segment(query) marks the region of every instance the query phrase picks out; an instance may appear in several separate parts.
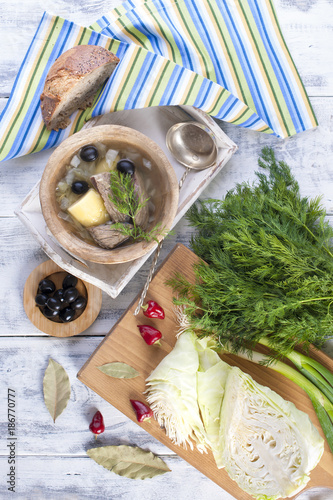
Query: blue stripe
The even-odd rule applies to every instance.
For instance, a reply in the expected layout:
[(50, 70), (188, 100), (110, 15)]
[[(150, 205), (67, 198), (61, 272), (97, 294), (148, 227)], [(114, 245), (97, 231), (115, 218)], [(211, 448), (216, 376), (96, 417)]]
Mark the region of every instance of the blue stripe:
[[(196, 4), (196, 0), (188, 0), (187, 4), (187, 8), (193, 20), (201, 39), (204, 43), (206, 49), (210, 56), (213, 65), (216, 78), (215, 79), (216, 82), (221, 85), (228, 90), (231, 90), (225, 79), (223, 74), (223, 70), (220, 63), (220, 59), (217, 54), (212, 41), (210, 37), (207, 29), (205, 25), (202, 21), (201, 15), (199, 10)], [(212, 77), (207, 75), (210, 79)]]
[(10, 154), (15, 153), (13, 154), (18, 155), (22, 149), (25, 140), (31, 128), (37, 112), (40, 108), (40, 95), (43, 91), (45, 79), (48, 72), (55, 59), (63, 52), (69, 36), (75, 25), (71, 22), (65, 21), (60, 31), (57, 39), (50, 56), (49, 60), (48, 60), (38, 84), (30, 105), (25, 116), (25, 118), (16, 136), (15, 141), (11, 149)]
[(181, 57), (182, 63), (184, 67), (193, 71), (196, 69), (191, 58), (190, 52), (182, 36), (178, 31), (168, 13), (168, 6), (165, 6), (162, 0), (156, 0), (156, 4), (160, 4), (161, 9), (157, 11), (161, 17), (168, 27), (173, 37), (175, 43), (179, 51)]
[(108, 18), (106, 16), (102, 16), (102, 18), (98, 19), (96, 22), (99, 26), (101, 28), (100, 32), (108, 26), (109, 22)]
[(196, 108), (201, 108), (210, 92), (211, 88), (214, 84), (213, 82), (205, 78), (202, 83), (199, 90), (194, 103), (193, 106), (198, 107)]
[(147, 55), (145, 58), (144, 63), (141, 68), (139, 75), (135, 82), (128, 98), (125, 104), (125, 109), (135, 108), (136, 106), (142, 91), (146, 86), (147, 79), (149, 79), (150, 73), (152, 69), (158, 56), (157, 54), (147, 53)]
[[(239, 34), (231, 13), (228, 7), (228, 1), (224, 0), (225, 12), (221, 12), (227, 25), (229, 34), (232, 39), (236, 52), (238, 56), (252, 96), (258, 115), (264, 117), (264, 121), (268, 124), (270, 128), (273, 128), (268, 110), (267, 110), (263, 99), (261, 96), (261, 92), (255, 75), (251, 67), (251, 64), (249, 60), (240, 34)], [(220, 8), (223, 8), (222, 3)]]
[(166, 105), (170, 104), (173, 96), (172, 94), (174, 93), (181, 78), (181, 76), (185, 70), (185, 69), (178, 65), (175, 65), (175, 67), (168, 81), (168, 85), (160, 100), (160, 105)]
[(135, 11), (130, 11), (127, 15), (128, 19), (132, 22), (133, 26), (149, 40), (152, 46), (155, 53), (162, 55), (164, 55), (159, 43), (158, 42), (158, 37), (150, 31)]
[(101, 34), (95, 31), (92, 31), (88, 41), (87, 44), (88, 45), (99, 45), (100, 40), (102, 36)]
[(249, 5), (259, 31), (267, 53), (282, 91), (294, 125), (298, 132), (306, 129), (296, 102), (286, 74), (284, 72), (278, 56), (275, 51), (266, 28), (263, 18), (256, 0), (252, 0), (255, 4), (251, 5), (251, 0), (249, 0)]
[(249, 128), (256, 124), (257, 122), (261, 120), (261, 119), (258, 115), (254, 114), (248, 118), (246, 121), (242, 123), (242, 126), (246, 127), (244, 128)]
[(109, 79), (106, 81), (104, 85), (98, 101), (95, 105), (92, 112), (92, 117), (98, 116), (104, 112), (105, 107), (105, 103), (108, 99), (108, 90), (112, 85), (117, 73), (120, 69), (122, 60), (124, 57), (129, 46), (129, 45), (123, 42), (120, 42), (119, 47), (116, 53), (117, 57), (119, 57), (120, 61), (113, 72)]
[(236, 97), (232, 95), (231, 94), (223, 104), (219, 111), (219, 113), (223, 113), (223, 117), (226, 117), (239, 101), (238, 98), (234, 98)]

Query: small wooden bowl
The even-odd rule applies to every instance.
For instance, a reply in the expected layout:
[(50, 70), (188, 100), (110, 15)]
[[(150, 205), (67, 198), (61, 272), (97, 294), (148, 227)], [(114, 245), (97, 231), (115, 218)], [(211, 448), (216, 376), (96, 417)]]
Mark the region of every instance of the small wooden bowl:
[[(158, 145), (146, 136), (135, 130), (128, 127), (113, 125), (102, 125), (78, 132), (64, 141), (51, 155), (43, 173), (40, 185), (40, 199), (43, 216), (49, 229), (60, 244), (71, 253), (85, 260), (103, 264), (117, 264), (138, 259), (153, 249), (156, 245), (156, 241), (141, 241), (115, 248), (111, 250), (105, 249), (83, 240), (79, 235), (75, 234), (70, 223), (59, 217), (60, 210), (56, 198), (56, 187), (58, 183), (65, 175), (66, 169), (72, 158), (85, 145), (101, 142), (113, 149), (120, 150), (134, 150), (151, 162), (152, 166), (149, 175), (151, 183), (156, 189), (151, 193), (147, 193), (154, 207), (154, 218), (147, 230), (148, 231), (159, 222), (165, 233), (170, 230), (178, 208), (179, 189), (176, 175), (172, 166), (163, 152)], [(163, 240), (163, 235), (157, 236), (158, 241)]]
[(55, 284), (57, 288), (61, 288), (62, 281), (68, 273), (51, 260), (44, 262), (34, 269), (26, 281), (24, 289), (23, 300), (25, 312), (30, 320), (39, 330), (50, 335), (58, 337), (68, 337), (77, 335), (87, 329), (96, 319), (100, 311), (102, 302), (102, 291), (98, 288), (90, 284), (79, 279), (76, 287), (80, 293), (88, 300), (85, 308), (82, 312), (77, 311), (73, 320), (67, 323), (63, 323), (60, 319), (52, 320), (45, 317), (35, 302), (35, 297), (37, 293), (39, 283), (42, 279), (47, 278), (51, 279)]

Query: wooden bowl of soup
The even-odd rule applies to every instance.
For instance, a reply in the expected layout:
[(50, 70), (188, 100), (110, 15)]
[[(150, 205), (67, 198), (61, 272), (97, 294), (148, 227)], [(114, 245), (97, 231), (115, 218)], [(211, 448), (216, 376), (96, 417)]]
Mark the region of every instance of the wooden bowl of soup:
[(40, 199), (42, 212), (47, 226), (55, 238), (64, 249), (82, 259), (103, 264), (116, 264), (131, 261), (141, 257), (152, 250), (171, 228), (178, 206), (179, 191), (177, 178), (173, 168), (166, 156), (157, 144), (145, 135), (131, 128), (117, 125), (101, 125), (75, 133), (58, 146), (50, 157), (44, 170), (40, 184)]

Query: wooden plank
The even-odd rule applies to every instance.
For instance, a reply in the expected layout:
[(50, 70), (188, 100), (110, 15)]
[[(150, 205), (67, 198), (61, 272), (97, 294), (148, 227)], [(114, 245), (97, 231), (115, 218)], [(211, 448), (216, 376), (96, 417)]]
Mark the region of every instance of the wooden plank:
[[(18, 457), (18, 475), (16, 491), (14, 494), (3, 487), (1, 493), (1, 499), (13, 498), (22, 500), (33, 499), (43, 500), (47, 498), (51, 500), (151, 500), (168, 500), (172, 499), (187, 500), (199, 499), (204, 500), (234, 500), (231, 495), (223, 491), (215, 484), (184, 461), (177, 457), (162, 456), (171, 470), (171, 472), (150, 480), (133, 480), (121, 477), (99, 466), (87, 456), (77, 457), (59, 455), (54, 457), (46, 456), (37, 457), (33, 456)], [(0, 456), (0, 470), (7, 471), (8, 464)], [(86, 443), (86, 450), (99, 444)], [(112, 440), (107, 444), (113, 444)]]
[[(178, 245), (163, 264), (152, 281), (146, 299), (156, 299), (165, 310), (166, 318), (162, 321), (150, 319), (149, 323), (162, 331), (163, 335), (161, 346), (148, 346), (142, 339), (136, 326), (147, 322), (142, 313), (134, 317), (135, 303), (130, 307), (78, 373), (78, 378), (135, 422), (136, 418), (130, 403), (130, 399), (142, 399), (145, 388), (145, 379), (158, 364), (172, 349), (176, 341), (176, 335), (178, 330), (173, 302), (173, 290), (165, 285), (166, 280), (176, 272), (180, 272), (189, 280), (194, 280), (193, 263), (198, 261), (198, 257), (182, 245)], [(140, 426), (211, 479), (240, 500), (250, 500), (250, 496), (238, 488), (224, 470), (217, 469), (212, 454), (202, 455), (196, 450), (187, 450), (173, 444), (156, 421), (140, 423)], [(322, 434), (321, 428), (309, 399), (300, 388), (287, 379), (265, 368), (233, 358), (232, 363), (239, 366), (252, 375), (260, 384), (267, 385), (286, 399), (294, 402), (296, 406), (306, 412)], [(320, 463), (311, 474), (310, 486), (333, 486), (333, 456), (325, 442), (325, 451)], [(126, 362), (139, 371), (140, 376), (130, 380), (111, 379), (97, 368), (112, 361)], [(333, 361), (327, 356), (324, 363), (333, 371)], [(311, 354), (316, 360), (316, 353)]]
[[(149, 449), (158, 455), (174, 455), (168, 449), (141, 429), (118, 410), (89, 389), (77, 379), (76, 374), (100, 342), (101, 338), (85, 337), (87, 338), (73, 337), (64, 339), (51, 337), (26, 339), (25, 338), (0, 338), (1, 360), (1, 379), (2, 401), (0, 408), (0, 421), (2, 422), (3, 438), (7, 438), (7, 388), (15, 390), (18, 451), (19, 456), (67, 456), (76, 457), (85, 456), (85, 449), (104, 444), (131, 444)], [(71, 386), (71, 395), (67, 407), (54, 423), (44, 403), (43, 394), (43, 378), (50, 357), (62, 365), (68, 374)], [(100, 410), (104, 417), (106, 431), (96, 439), (89, 429), (89, 424), (96, 410)], [(0, 455), (6, 456), (5, 445), (0, 448)]]

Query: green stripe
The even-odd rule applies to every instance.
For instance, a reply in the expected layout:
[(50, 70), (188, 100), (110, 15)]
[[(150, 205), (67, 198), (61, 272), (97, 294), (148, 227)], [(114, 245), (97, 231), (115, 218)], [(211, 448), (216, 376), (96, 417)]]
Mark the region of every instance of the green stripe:
[(215, 113), (219, 111), (229, 96), (231, 95), (230, 92), (225, 89), (226, 88), (221, 87), (220, 95), (219, 96), (213, 108), (209, 111), (209, 115), (215, 116), (214, 115)]
[[(168, 38), (162, 24), (154, 14), (152, 10), (148, 5), (149, 4), (145, 4), (144, 6), (156, 22), (160, 29), (166, 42), (170, 47), (172, 54), (172, 60), (177, 63), (177, 59), (175, 51), (178, 52), (178, 56), (180, 56), (180, 54), (176, 44), (172, 35), (170, 32), (168, 33), (172, 36)], [(162, 22), (164, 22), (163, 19)]]
[(132, 23), (128, 20), (128, 23), (125, 24), (121, 17), (117, 20), (122, 26), (124, 31), (126, 32), (137, 40), (140, 46), (152, 52), (154, 52), (151, 44), (149, 40), (145, 37), (145, 40), (141, 39), (139, 35), (143, 36), (141, 32), (135, 28), (134, 27)]
[[(288, 123), (293, 126), (288, 108), (272, 67), (262, 41), (258, 32), (256, 24), (252, 16), (250, 8), (248, 13), (251, 16), (246, 15), (245, 9), (241, 2), (239, 4), (244, 16), (246, 22), (257, 50), (262, 66), (266, 75), (268, 82), (273, 94), (275, 102), (278, 108), (284, 125), (287, 131), (288, 136), (292, 135)], [(260, 46), (255, 35), (254, 34), (254, 30), (256, 30), (258, 39), (261, 41)], [(276, 88), (272, 81), (273, 78), (275, 80)], [(285, 113), (290, 117), (287, 121)], [(268, 70), (269, 67), (273, 76), (270, 76), (270, 72)], [(286, 109), (282, 110), (282, 106)], [(278, 92), (279, 98), (277, 95)]]
[(162, 97), (165, 90), (165, 88), (161, 89), (163, 82), (168, 81), (169, 81), (170, 77), (171, 76), (174, 69), (173, 65), (168, 62), (167, 62), (164, 67), (161, 74), (159, 76), (152, 95), (148, 105), (148, 107), (155, 105), (158, 105), (161, 100)]
[(129, 69), (127, 76), (121, 91), (114, 106), (115, 111), (119, 109), (119, 102), (120, 104), (122, 98), (126, 93), (127, 89), (127, 85), (130, 83), (131, 86), (132, 82), (132, 75), (137, 75), (133, 77), (133, 81), (135, 81), (135, 79), (141, 68), (145, 58), (145, 56), (142, 51), (138, 46), (137, 51), (133, 63)]
[[(90, 25), (89, 24), (89, 29), (90, 29), (97, 32), (98, 33), (100, 33), (102, 30), (101, 26), (99, 25), (97, 21), (96, 22)], [(104, 27), (103, 29), (105, 29)]]
[(202, 84), (202, 80), (203, 78), (199, 76), (201, 75), (195, 74), (188, 92), (187, 95), (184, 100), (183, 104), (192, 104), (194, 103), (198, 93)]
[[(214, 67), (210, 73), (207, 64), (207, 61), (211, 60), (209, 55), (205, 49), (206, 48), (201, 46), (197, 43), (196, 38), (200, 40), (200, 36), (196, 30), (196, 28), (189, 14), (187, 15), (188, 21), (184, 18), (186, 17), (177, 3), (174, 4), (178, 11), (186, 27), (187, 33), (192, 40), (193, 43), (202, 57), (204, 64), (206, 72), (205, 77), (212, 80), (216, 82), (216, 75), (214, 69)], [(190, 30), (189, 26), (189, 22), (192, 26)], [(196, 33), (196, 36), (193, 34)]]
[[(54, 18), (53, 25), (51, 31), (35, 66), (34, 71), (25, 92), (23, 101), (19, 109), (16, 113), (15, 118), (9, 130), (6, 135), (5, 139), (0, 149), (0, 156), (3, 152), (5, 158), (12, 147), (13, 143), (5, 150), (5, 147), (13, 132), (13, 138), (14, 142), (18, 131), (20, 124), (16, 125), (18, 122), (21, 115), (23, 113), (22, 119), (24, 119), (24, 115), (27, 109), (31, 103), (31, 98), (27, 104), (30, 91), (32, 89), (34, 94), (36, 90), (36, 84), (33, 88), (34, 78), (38, 75), (40, 66), (43, 62), (43, 69), (45, 68), (45, 64), (48, 60), (47, 57), (44, 64), (44, 55), (47, 49), (50, 45), (51, 52), (54, 46), (52, 36), (53, 38), (54, 33), (58, 26), (58, 22), (62, 26), (65, 21), (57, 16)], [(38, 85), (39, 81), (36, 81), (37, 85)], [(58, 36), (58, 33), (55, 34)]]
[(288, 54), (298, 77), (300, 83), (304, 91), (305, 97), (309, 106), (316, 125), (318, 125), (318, 122), (312, 106), (305, 88), (303, 83), (296, 66), (294, 62), (290, 52), (287, 46), (283, 35), (278, 21), (274, 7), (271, 0), (268, 0), (269, 3), (271, 7), (272, 11), (276, 24), (276, 26), (280, 34), (281, 38), (281, 39)]
[[(47, 131), (46, 127), (43, 127), (38, 137), (37, 141), (35, 145), (31, 151), (31, 153), (38, 151), (44, 147), (46, 143), (49, 136), (49, 131)], [(91, 30), (86, 29), (88, 28), (83, 28), (82, 33), (79, 40), (78, 45), (82, 45), (87, 43), (88, 42), (91, 35)]]
[[(211, 4), (210, 0), (206, 0), (212, 15), (213, 16), (221, 38), (222, 39), (228, 55), (229, 60), (233, 68), (242, 96), (243, 102), (249, 106), (251, 105), (255, 110), (253, 99), (250, 92), (240, 64), (236, 64), (235, 61), (239, 63), (233, 44), (231, 44), (231, 48), (224, 33), (228, 34), (228, 32), (225, 25), (222, 30), (222, 25), (224, 24), (224, 20), (219, 11), (219, 9), (216, 14), (214, 7)], [(247, 86), (248, 98), (245, 94), (244, 87)], [(231, 49), (234, 53), (234, 55), (231, 54)], [(238, 66), (239, 73), (238, 74), (237, 67)], [(229, 38), (229, 43), (230, 41), (230, 35)]]
[[(87, 30), (87, 28), (84, 28), (83, 30), (79, 41), (78, 44), (79, 45), (83, 44), (83, 40), (86, 34)], [(92, 30), (88, 30), (90, 31), (89, 37), (90, 37), (91, 31)]]
[(254, 114), (252, 110), (251, 110), (247, 107), (241, 114), (239, 117), (233, 120), (230, 120), (230, 123), (237, 124), (245, 122), (248, 119)]
[(117, 51), (119, 47), (121, 42), (117, 40), (113, 39), (109, 39), (110, 41), (109, 45), (108, 46), (108, 50), (116, 54)]
[(261, 130), (260, 133), (273, 134), (274, 132), (268, 125), (266, 128)]

